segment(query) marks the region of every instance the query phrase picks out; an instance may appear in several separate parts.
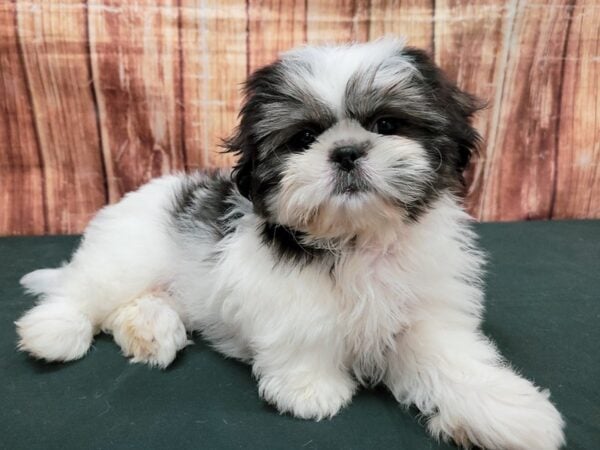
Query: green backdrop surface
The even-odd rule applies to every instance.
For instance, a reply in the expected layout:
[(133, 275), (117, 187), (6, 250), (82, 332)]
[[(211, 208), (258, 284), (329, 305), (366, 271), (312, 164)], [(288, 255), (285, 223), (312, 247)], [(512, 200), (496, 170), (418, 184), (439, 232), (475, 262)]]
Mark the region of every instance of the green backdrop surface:
[[(17, 282), (21, 275), (36, 268), (56, 265), (69, 256), (79, 238), (67, 237), (1, 238), (0, 246), (0, 447), (8, 449), (53, 449), (86, 448), (96, 449), (159, 448), (361, 449), (374, 448), (425, 449), (454, 448), (429, 439), (414, 410), (402, 410), (384, 389), (362, 390), (348, 407), (333, 419), (316, 423), (279, 415), (260, 400), (248, 366), (219, 356), (196, 336), (196, 344), (185, 349), (169, 370), (162, 371), (128, 363), (108, 336), (100, 336), (85, 359), (69, 364), (47, 364), (32, 360), (14, 350), (16, 338), (13, 322), (34, 300), (23, 294)], [(569, 221), (476, 225), (489, 256), (485, 332), (496, 341), (504, 356), (523, 374), (551, 391), (553, 400), (567, 420), (568, 449), (600, 449), (600, 221)]]

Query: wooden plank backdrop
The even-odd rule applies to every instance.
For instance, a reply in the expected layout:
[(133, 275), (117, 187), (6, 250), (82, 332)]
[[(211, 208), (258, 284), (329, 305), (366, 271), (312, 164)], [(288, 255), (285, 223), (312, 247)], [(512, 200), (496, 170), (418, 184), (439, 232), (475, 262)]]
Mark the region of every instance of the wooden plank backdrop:
[(81, 232), (91, 215), (104, 204), (117, 201), (123, 194), (158, 175), (171, 171), (232, 165), (232, 156), (219, 153), (219, 143), (235, 126), (240, 105), (240, 84), (251, 71), (275, 59), (281, 51), (305, 43), (364, 41), (384, 35), (406, 35), (410, 44), (427, 49), (459, 85), (489, 103), (475, 121), (486, 141), (469, 171), (468, 209), (482, 221), (569, 218), (600, 218), (600, 4), (598, 0), (387, 0), (132, 0), (0, 0), (0, 235)]

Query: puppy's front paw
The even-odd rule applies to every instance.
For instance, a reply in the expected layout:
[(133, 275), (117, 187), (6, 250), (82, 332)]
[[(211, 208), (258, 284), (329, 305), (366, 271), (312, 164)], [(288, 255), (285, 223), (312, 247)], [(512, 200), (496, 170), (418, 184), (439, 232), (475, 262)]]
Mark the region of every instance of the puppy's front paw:
[(124, 355), (132, 357), (131, 362), (140, 362), (165, 369), (175, 358), (177, 352), (192, 342), (187, 339), (186, 330), (178, 314), (159, 297), (148, 295), (123, 306), (112, 313), (103, 325), (104, 330), (113, 334), (115, 340), (121, 348)]
[(549, 399), (549, 391), (540, 391), (530, 382), (511, 373), (501, 382), (485, 391), (476, 391), (448, 404), (431, 417), (428, 423), (428, 428), (434, 435), (453, 440), (459, 445), (468, 448), (473, 445), (488, 449), (517, 450), (555, 450), (564, 445), (563, 422), (561, 416)]
[(259, 379), (259, 392), (262, 398), (273, 405), (282, 413), (289, 413), (298, 418), (319, 420), (332, 417), (344, 406), (350, 402), (356, 387), (355, 382), (345, 373), (333, 375), (320, 375), (316, 373), (295, 373), (276, 376), (264, 376)]

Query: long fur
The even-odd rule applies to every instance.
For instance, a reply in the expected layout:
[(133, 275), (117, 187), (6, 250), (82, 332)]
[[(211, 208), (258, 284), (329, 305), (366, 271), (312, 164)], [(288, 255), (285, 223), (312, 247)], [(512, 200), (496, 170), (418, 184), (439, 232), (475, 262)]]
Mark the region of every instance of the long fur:
[(479, 138), (469, 121), (478, 103), (453, 85), (422, 51), (405, 47), (400, 40), (387, 40), (337, 47), (306, 47), (284, 54), (281, 59), (249, 77), (239, 127), (226, 146), (240, 157), (234, 171), (170, 175), (156, 180), (100, 211), (87, 228), (81, 246), (62, 268), (35, 271), (22, 278), (22, 284), (41, 301), (16, 322), (20, 349), (48, 361), (65, 361), (83, 357), (98, 331), (110, 332), (131, 361), (166, 367), (189, 342), (186, 332), (199, 331), (221, 353), (251, 363), (261, 396), (282, 412), (317, 420), (333, 416), (350, 401), (358, 385), (384, 383), (402, 405), (416, 405), (427, 418), (431, 434), (463, 445), (499, 449), (557, 449), (564, 443), (562, 418), (548, 399), (548, 395), (510, 369), (480, 329), (483, 306), (481, 276), (484, 259), (461, 204), (462, 173)]

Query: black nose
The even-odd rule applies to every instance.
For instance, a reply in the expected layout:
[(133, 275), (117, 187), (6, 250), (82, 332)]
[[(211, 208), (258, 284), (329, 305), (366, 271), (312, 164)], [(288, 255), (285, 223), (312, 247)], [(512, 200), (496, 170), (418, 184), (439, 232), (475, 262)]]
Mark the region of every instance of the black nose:
[(365, 155), (364, 149), (359, 148), (355, 146), (342, 146), (344, 147), (339, 147), (333, 150), (330, 156), (331, 161), (337, 164), (342, 170), (346, 171), (350, 171), (355, 168), (355, 164), (356, 160)]

